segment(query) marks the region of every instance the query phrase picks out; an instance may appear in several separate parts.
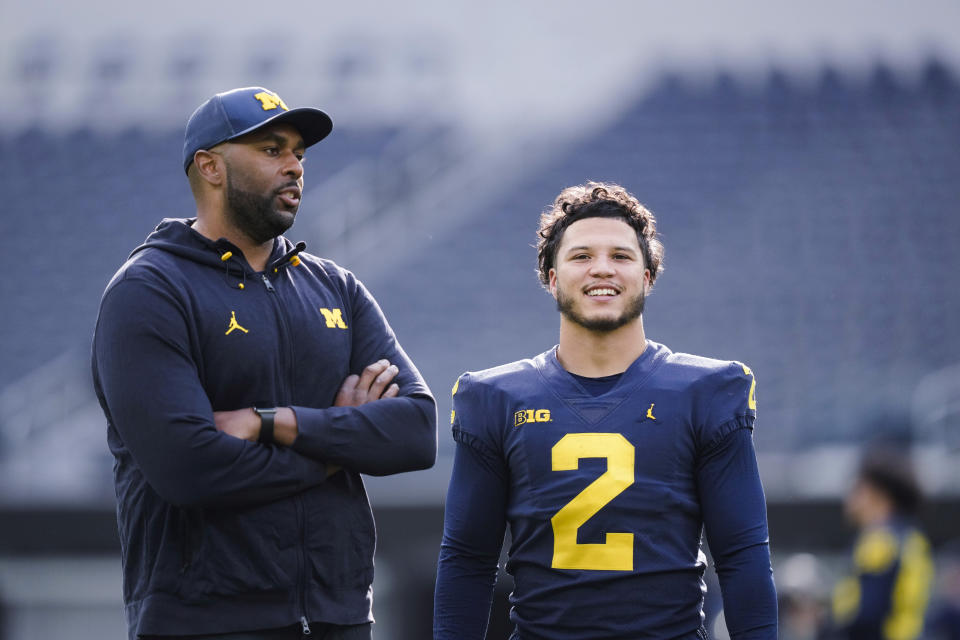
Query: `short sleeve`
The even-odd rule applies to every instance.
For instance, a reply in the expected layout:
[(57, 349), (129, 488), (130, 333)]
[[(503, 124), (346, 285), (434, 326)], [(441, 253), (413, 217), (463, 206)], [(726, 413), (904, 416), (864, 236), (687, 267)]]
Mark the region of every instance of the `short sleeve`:
[(467, 372), (460, 376), (453, 388), (451, 427), (454, 440), (469, 446), (485, 457), (497, 458), (499, 454), (500, 448), (490, 431), (487, 417), (491, 415), (489, 404), (489, 392), (485, 392), (484, 385), (477, 382), (471, 373)]
[(704, 388), (700, 396), (706, 404), (701, 411), (703, 418), (701, 426), (701, 445), (709, 450), (727, 435), (740, 428), (753, 429), (756, 416), (756, 381), (752, 370), (746, 365), (739, 362), (731, 362), (706, 377)]

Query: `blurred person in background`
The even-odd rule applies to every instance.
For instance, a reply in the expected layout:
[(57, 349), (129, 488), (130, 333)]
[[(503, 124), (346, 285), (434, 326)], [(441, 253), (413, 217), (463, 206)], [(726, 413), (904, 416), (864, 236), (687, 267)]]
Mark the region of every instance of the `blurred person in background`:
[(871, 449), (863, 457), (854, 482), (846, 497), (844, 505), (846, 517), (858, 530), (852, 553), (852, 573), (837, 583), (833, 596), (833, 624), (828, 636), (853, 640), (913, 640), (922, 636), (934, 575), (930, 544), (914, 520), (923, 496), (908, 457), (889, 447)]
[(960, 540), (954, 539), (943, 546), (938, 554), (937, 573), (937, 586), (926, 632), (926, 636), (931, 640), (960, 640)]
[(766, 509), (752, 438), (756, 409), (754, 376), (746, 365), (678, 353), (645, 337), (642, 316), (645, 300), (660, 270), (663, 251), (654, 216), (619, 184), (589, 183), (563, 190), (540, 220), (538, 248), (539, 276), (560, 310), (560, 345), (533, 358), (461, 376), (454, 388), (452, 426), (456, 449), (446, 506), (435, 598), (434, 637), (438, 640), (479, 640), (485, 637), (505, 527), (509, 521), (512, 541), (506, 568), (515, 580), (510, 618), (515, 626), (512, 638), (591, 640), (634, 638), (705, 639), (703, 606), (706, 559), (700, 544), (704, 526), (721, 586), (726, 622), (732, 638), (772, 640), (777, 637), (777, 605), (769, 554)]
[(108, 423), (108, 441), (113, 456), (123, 568), (125, 609), (130, 638), (202, 638), (206, 640), (283, 640), (309, 636), (323, 640), (363, 640), (371, 638), (374, 524), (361, 474), (385, 475), (431, 467), (436, 457), (436, 405), (426, 384), (399, 344), (376, 301), (352, 273), (293, 244), (282, 235), (293, 223), (302, 197), (304, 151), (332, 131), (330, 117), (316, 108), (289, 109), (276, 94), (259, 86), (218, 93), (196, 109), (186, 126), (183, 163), (196, 203), (196, 218), (164, 220), (112, 278), (102, 298), (93, 345), (93, 375), (96, 392)]

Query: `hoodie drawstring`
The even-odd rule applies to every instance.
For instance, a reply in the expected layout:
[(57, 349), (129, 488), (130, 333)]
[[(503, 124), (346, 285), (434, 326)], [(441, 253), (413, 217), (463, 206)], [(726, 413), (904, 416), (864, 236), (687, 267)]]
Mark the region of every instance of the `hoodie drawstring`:
[[(306, 248), (306, 243), (302, 241), (296, 244), (293, 248), (275, 261), (267, 269), (274, 274), (278, 273), (280, 267), (289, 266), (295, 267), (301, 265), (301, 260), (297, 254), (298, 254)], [(234, 284), (231, 280), (231, 271), (229, 262), (233, 256), (233, 252), (228, 250), (220, 255), (220, 260), (224, 263), (225, 269), (225, 278), (229, 284), (242, 290), (245, 288), (246, 276), (246, 272), (241, 265), (240, 272), (241, 281)]]
[(306, 247), (306, 242), (300, 241), (289, 251), (272, 263), (271, 268), (272, 273), (277, 273), (280, 267), (286, 264), (295, 267), (299, 265), (302, 262), (297, 254), (304, 250)]
[[(226, 251), (219, 257), (224, 264), (225, 268), (225, 278), (229, 284), (233, 285), (230, 279), (231, 271), (228, 262), (233, 256), (232, 251)], [(243, 290), (245, 286), (246, 275), (245, 270), (241, 267), (240, 269), (241, 281), (236, 284), (237, 288)]]

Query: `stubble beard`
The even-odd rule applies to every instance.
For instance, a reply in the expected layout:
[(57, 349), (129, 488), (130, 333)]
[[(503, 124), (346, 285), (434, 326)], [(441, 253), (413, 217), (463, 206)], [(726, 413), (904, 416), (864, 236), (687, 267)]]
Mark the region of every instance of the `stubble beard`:
[(257, 244), (264, 244), (281, 235), (292, 226), (295, 215), (295, 211), (286, 216), (277, 211), (274, 204), (275, 193), (266, 196), (244, 190), (237, 186), (228, 173), (226, 194), (227, 206), (227, 215), (230, 223)]
[(607, 317), (587, 318), (577, 311), (574, 299), (565, 295), (558, 286), (556, 300), (557, 308), (564, 318), (590, 331), (598, 333), (609, 333), (630, 323), (642, 315), (645, 304), (645, 292), (641, 292), (629, 300), (626, 306), (620, 315), (615, 317)]

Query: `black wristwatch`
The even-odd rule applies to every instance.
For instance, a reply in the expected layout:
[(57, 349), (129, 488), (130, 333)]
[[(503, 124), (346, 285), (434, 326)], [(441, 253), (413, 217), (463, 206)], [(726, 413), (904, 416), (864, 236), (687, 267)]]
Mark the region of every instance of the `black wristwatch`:
[(254, 411), (261, 417), (261, 426), (258, 439), (259, 443), (270, 444), (274, 442), (274, 432), (275, 416), (277, 412), (277, 408), (260, 408), (254, 407)]

